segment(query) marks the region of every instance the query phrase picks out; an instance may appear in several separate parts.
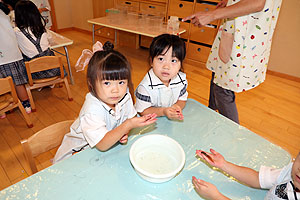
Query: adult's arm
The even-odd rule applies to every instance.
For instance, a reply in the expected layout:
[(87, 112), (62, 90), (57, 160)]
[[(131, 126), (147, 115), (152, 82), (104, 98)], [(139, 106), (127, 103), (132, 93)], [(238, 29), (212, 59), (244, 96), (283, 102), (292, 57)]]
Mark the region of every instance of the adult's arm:
[(232, 5), (224, 7), (220, 7), (214, 10), (210, 11), (203, 12), (201, 11), (187, 17), (183, 19), (183, 21), (190, 20), (195, 25), (199, 26), (203, 26), (215, 20), (229, 18), (233, 18), (246, 15), (252, 13), (258, 12), (260, 11), (264, 8), (265, 2), (267, 0), (242, 0)]

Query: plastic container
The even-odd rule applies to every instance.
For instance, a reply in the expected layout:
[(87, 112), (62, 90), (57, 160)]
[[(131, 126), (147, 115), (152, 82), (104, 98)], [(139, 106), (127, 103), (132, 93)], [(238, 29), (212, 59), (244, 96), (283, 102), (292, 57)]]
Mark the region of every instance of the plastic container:
[(179, 21), (177, 16), (170, 16), (170, 19), (168, 21), (168, 29), (173, 31), (177, 31), (179, 30), (180, 22), (181, 21)]
[(163, 135), (155, 134), (144, 136), (135, 141), (132, 145), (129, 152), (130, 160), (137, 174), (147, 181), (155, 183), (162, 183), (170, 180), (176, 176), (182, 169), (185, 163), (185, 154), (183, 149), (179, 143), (173, 139), (167, 136)]
[(116, 23), (117, 23), (120, 18), (120, 10), (113, 8), (109, 8), (111, 9), (107, 9), (105, 10), (106, 14), (106, 15), (111, 22)]

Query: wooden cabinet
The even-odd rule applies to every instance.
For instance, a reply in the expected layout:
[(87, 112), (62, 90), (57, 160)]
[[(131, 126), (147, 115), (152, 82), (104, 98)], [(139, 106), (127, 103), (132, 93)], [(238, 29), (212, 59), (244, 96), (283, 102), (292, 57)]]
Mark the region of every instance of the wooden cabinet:
[[(180, 25), (181, 28), (184, 28), (188, 31), (180, 36), (186, 41), (187, 47), (187, 61), (189, 60), (202, 62), (206, 62), (209, 54), (211, 46), (216, 36), (219, 24), (219, 20), (211, 22), (210, 26), (200, 27), (201, 28), (195, 26), (189, 22), (181, 22)], [(167, 16), (178, 16), (179, 18), (183, 18), (188, 16), (194, 13), (201, 11), (203, 12), (215, 9), (217, 4), (220, 0), (204, 0), (206, 1), (198, 0), (169, 0), (168, 12)]]
[(210, 46), (205, 46), (202, 44), (192, 41), (191, 40), (188, 44), (187, 57), (189, 59), (195, 60), (201, 62), (206, 62), (210, 52)]
[(174, 0), (170, 0), (169, 3), (168, 17), (169, 16), (177, 16), (181, 18), (183, 18), (192, 14), (193, 14), (193, 11), (194, 3), (189, 1)]
[[(145, 14), (161, 16), (166, 17), (167, 9), (167, 4), (168, 0), (115, 0), (115, 7), (118, 8), (125, 7), (128, 11), (132, 12), (136, 12)], [(152, 38), (144, 36), (140, 36), (136, 34), (119, 31), (119, 44), (123, 46), (133, 47), (136, 48), (140, 46), (149, 48)], [(121, 42), (121, 39), (126, 39), (126, 42)]]
[(190, 35), (189, 39), (192, 41), (194, 41), (210, 45), (212, 45), (215, 38), (216, 32), (217, 34), (217, 29), (213, 27), (200, 27), (200, 28), (193, 25), (191, 25), (190, 31)]
[(139, 10), (139, 6), (140, 6), (138, 1), (124, 0), (117, 0), (116, 2), (116, 6), (117, 8), (122, 7), (126, 8), (124, 7), (126, 7), (127, 10), (133, 12), (138, 12)]
[(166, 8), (165, 5), (161, 4), (151, 3), (153, 2), (147, 3), (141, 2), (140, 5), (140, 12), (146, 14), (159, 15), (163, 14), (164, 16), (166, 12)]

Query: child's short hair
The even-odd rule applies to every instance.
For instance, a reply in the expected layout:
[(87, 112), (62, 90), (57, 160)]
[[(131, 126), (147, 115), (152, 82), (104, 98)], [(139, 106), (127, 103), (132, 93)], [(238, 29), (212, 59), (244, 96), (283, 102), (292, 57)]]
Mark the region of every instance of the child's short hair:
[(98, 98), (98, 96), (96, 93), (96, 87), (97, 81), (108, 80), (128, 80), (128, 85), (129, 89), (133, 89), (131, 77), (131, 68), (130, 64), (124, 55), (117, 51), (113, 50), (114, 47), (112, 43), (106, 42), (103, 47), (104, 50), (95, 52), (88, 64), (87, 74), (87, 78), (88, 88), (93, 95)]
[(150, 58), (152, 63), (154, 58), (155, 57), (164, 53), (166, 53), (162, 51), (164, 51), (167, 47), (167, 51), (171, 46), (172, 48), (172, 55), (179, 59), (182, 65), (182, 63), (186, 55), (186, 49), (185, 42), (177, 36), (176, 35), (166, 34), (161, 34), (153, 39), (151, 43), (149, 53), (150, 51)]

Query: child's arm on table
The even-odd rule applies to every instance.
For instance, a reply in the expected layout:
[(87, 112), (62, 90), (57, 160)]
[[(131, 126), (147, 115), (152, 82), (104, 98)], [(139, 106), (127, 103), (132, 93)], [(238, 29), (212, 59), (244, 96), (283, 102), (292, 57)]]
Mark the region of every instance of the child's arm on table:
[[(236, 165), (225, 160), (223, 156), (219, 153), (217, 152), (212, 149), (210, 149), (210, 153), (205, 152), (201, 150), (197, 150), (196, 153), (198, 156), (205, 160), (211, 165), (220, 169), (229, 174), (241, 182), (244, 183), (249, 186), (255, 188), (260, 188), (259, 179), (259, 174), (258, 172), (254, 170), (249, 168)], [(219, 192), (215, 185), (193, 177), (193, 183), (197, 192), (198, 193), (202, 196), (208, 199), (215, 200), (223, 200), (230, 199), (225, 196)]]
[(130, 119), (125, 120), (123, 123), (114, 129), (106, 133), (106, 134), (101, 141), (96, 144), (97, 149), (99, 149), (101, 151), (105, 151), (107, 150), (122, 138), (123, 140), (125, 135), (129, 133), (129, 131), (133, 128), (145, 126), (153, 123), (157, 120), (156, 118), (156, 114), (151, 114), (140, 117), (134, 117)]
[(256, 188), (260, 188), (259, 179), (259, 173), (256, 171), (250, 168), (236, 165), (225, 160), (223, 156), (219, 153), (212, 149), (210, 149), (211, 153), (209, 153), (199, 150), (196, 151), (197, 155), (205, 160), (211, 165), (220, 169), (232, 176), (241, 182), (251, 187)]

